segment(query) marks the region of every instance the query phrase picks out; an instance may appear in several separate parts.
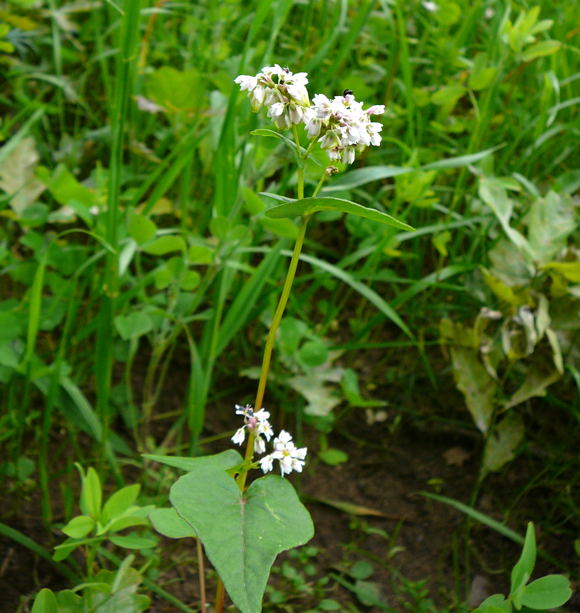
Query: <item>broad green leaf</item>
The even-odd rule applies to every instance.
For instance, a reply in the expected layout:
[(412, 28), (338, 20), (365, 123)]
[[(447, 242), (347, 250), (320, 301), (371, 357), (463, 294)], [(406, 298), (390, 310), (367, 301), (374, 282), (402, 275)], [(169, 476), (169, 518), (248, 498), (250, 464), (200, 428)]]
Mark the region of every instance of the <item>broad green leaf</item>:
[(225, 471), (243, 463), (243, 457), (235, 450), (229, 449), (214, 455), (198, 457), (190, 457), (168, 456), (149, 454), (142, 454), (146, 459), (174, 467), (188, 472), (193, 470), (200, 466), (211, 467)]
[(522, 604), (527, 607), (540, 610), (551, 609), (561, 606), (569, 600), (572, 594), (570, 586), (570, 582), (564, 575), (548, 575), (534, 581), (525, 587), (522, 599)]
[(378, 181), (414, 171), (415, 169), (408, 167), (384, 166), (371, 166), (350, 171), (340, 176), (323, 189), (323, 193), (327, 193), (350, 190), (367, 184), (374, 181)]
[(128, 340), (137, 338), (149, 332), (153, 329), (153, 322), (150, 317), (145, 312), (138, 311), (125, 316), (121, 315), (117, 316), (114, 321), (115, 326), (120, 335), (123, 340)]
[(292, 485), (281, 477), (273, 475), (256, 479), (243, 495), (234, 479), (219, 469), (200, 466), (181, 478), (171, 488), (170, 499), (180, 516), (192, 526), (202, 541), (207, 555), (221, 578), (234, 604), (244, 613), (259, 613), (262, 609), (262, 600), (271, 567), (278, 553), (305, 543), (314, 535), (314, 529), (309, 513), (301, 503)]
[(142, 215), (132, 212), (128, 215), (127, 228), (129, 235), (140, 245), (146, 243), (154, 238), (157, 231), (157, 226), (152, 220)]
[(309, 368), (313, 368), (322, 365), (328, 358), (328, 348), (324, 342), (312, 340), (304, 343), (298, 353), (298, 357), (299, 361)]
[(49, 588), (44, 588), (37, 594), (32, 608), (31, 613), (59, 613), (59, 610), (55, 594)]
[(129, 549), (148, 549), (156, 546), (157, 542), (153, 537), (143, 537), (135, 535), (120, 536), (116, 535), (109, 537), (109, 540), (117, 546)]
[(467, 407), (478, 429), (485, 435), (489, 427), (495, 406), (495, 397), (497, 385), (480, 361), (476, 350), (468, 348), (455, 346), (450, 348), (451, 353), (454, 377), (458, 388), (463, 394)]
[(91, 532), (96, 525), (95, 521), (92, 517), (85, 515), (81, 515), (73, 518), (62, 528), (63, 533), (72, 538), (83, 538)]
[(487, 438), (483, 458), (483, 469), (485, 472), (490, 471), (497, 471), (514, 458), (514, 452), (523, 439), (525, 431), (523, 423), (520, 416), (516, 413), (507, 414)]
[(157, 508), (150, 512), (149, 517), (155, 529), (164, 536), (173, 539), (188, 538), (196, 538), (196, 533), (192, 526), (179, 516), (177, 512), (174, 508)]
[(534, 526), (532, 522), (528, 522), (525, 539), (521, 555), (517, 562), (514, 566), (511, 573), (511, 583), (510, 592), (512, 593), (524, 586), (530, 578), (535, 566), (536, 558), (536, 543)]
[(556, 53), (561, 48), (562, 44), (560, 41), (552, 40), (548, 40), (544, 41), (541, 41), (526, 48), (522, 55), (522, 59), (525, 63), (539, 57), (542, 57)]
[(177, 251), (184, 252), (186, 248), (185, 241), (181, 236), (171, 235), (166, 235), (158, 238), (142, 246), (142, 250), (146, 253), (153, 255), (164, 255), (168, 253)]
[(414, 230), (411, 226), (383, 212), (363, 206), (347, 200), (331, 197), (317, 197), (298, 200), (274, 207), (266, 211), (266, 216), (273, 218), (290, 218), (312, 214), (318, 211), (338, 211), (369, 219), (399, 229), (410, 231)]
[(103, 515), (102, 519), (103, 523), (106, 523), (125, 512), (132, 506), (139, 494), (141, 485), (137, 484), (133, 484), (122, 488), (110, 496), (103, 508)]

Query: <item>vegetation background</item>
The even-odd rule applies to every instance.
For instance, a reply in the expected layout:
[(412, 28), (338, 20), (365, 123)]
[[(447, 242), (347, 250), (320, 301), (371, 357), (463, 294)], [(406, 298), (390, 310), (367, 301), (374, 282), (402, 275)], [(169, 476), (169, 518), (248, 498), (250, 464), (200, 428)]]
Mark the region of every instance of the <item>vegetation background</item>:
[[(269, 220), (260, 190), (293, 196), (296, 180), (290, 154), (278, 140), (249, 135), (268, 121), (254, 114), (232, 79), (274, 63), (309, 73), (310, 91), (338, 95), (347, 87), (368, 104), (386, 104), (382, 145), (330, 180), (323, 191), (398, 215), (417, 230), (408, 234), (331, 212), (314, 218), (276, 349), (266, 407), (309, 446), (308, 473), (298, 483), (315, 516), (318, 534), (313, 546), (280, 561), (265, 607), (274, 610), (339, 610), (459, 611), (504, 583), (519, 549), (491, 526), (474, 522), (474, 509), (522, 535), (527, 520), (535, 521), (548, 559), (543, 570), (574, 572), (578, 554), (579, 289), (578, 212), (578, 10), (575, 2), (483, 0), (350, 0), (100, 1), (12, 0), (0, 3), (0, 472), (3, 478), (0, 571), (6, 611), (26, 611), (40, 586), (65, 586), (49, 554), (63, 535), (58, 531), (77, 511), (79, 484), (74, 462), (96, 467), (107, 488), (139, 481), (143, 503), (163, 504), (172, 473), (142, 461), (142, 451), (187, 455), (222, 449), (235, 427), (232, 404), (251, 401), (263, 343), (297, 228), (291, 220)], [(186, 552), (160, 540), (146, 550), (146, 578), (189, 606), (198, 598), (192, 581), (175, 583), (195, 563)], [(314, 188), (318, 172), (307, 168), (307, 184)], [(170, 605), (158, 594), (156, 611)]]

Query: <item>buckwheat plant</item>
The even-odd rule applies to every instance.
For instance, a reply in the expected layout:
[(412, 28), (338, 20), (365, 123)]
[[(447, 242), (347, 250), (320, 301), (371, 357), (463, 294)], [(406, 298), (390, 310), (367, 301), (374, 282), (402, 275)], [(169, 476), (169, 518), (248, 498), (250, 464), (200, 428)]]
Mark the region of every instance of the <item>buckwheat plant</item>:
[[(273, 194), (264, 195), (283, 203), (267, 210), (266, 215), (273, 218), (300, 218), (300, 225), (285, 281), (266, 340), (255, 401), (253, 405), (235, 405), (235, 412), (243, 421), (231, 439), (235, 445), (246, 445), (243, 458), (234, 448), (216, 455), (194, 458), (147, 455), (147, 458), (182, 469), (188, 472), (174, 483), (170, 491), (171, 508), (154, 510), (150, 516), (156, 530), (171, 538), (196, 537), (200, 564), (201, 611), (206, 608), (201, 549), (201, 543), (219, 576), (214, 612), (223, 612), (225, 589), (241, 613), (259, 613), (271, 567), (278, 553), (305, 543), (313, 536), (314, 530), (310, 515), (285, 477), (294, 471), (302, 472), (306, 464), (307, 448), (294, 445), (291, 434), (282, 429), (275, 437), (268, 412), (263, 406), (271, 358), (277, 331), (289, 297), (304, 241), (307, 225), (316, 211), (331, 210), (359, 216), (403, 230), (413, 230), (410, 226), (380, 210), (363, 206), (348, 200), (318, 195), (326, 178), (340, 171), (336, 165), (350, 165), (368, 146), (380, 146), (382, 124), (372, 119), (384, 113), (384, 105), (365, 107), (349, 89), (332, 98), (320, 93), (309, 99), (307, 73), (294, 73), (277, 65), (263, 68), (256, 76), (240, 75), (234, 81), (248, 96), (254, 111), (264, 110), (276, 129), (254, 130), (255, 135), (276, 137), (291, 148), (296, 160), (297, 198)], [(311, 195), (305, 198), (304, 166), (317, 145), (325, 151), (329, 161)], [(248, 475), (253, 469), (265, 473), (248, 484)], [(280, 475), (266, 474), (279, 469)], [(283, 133), (291, 130), (291, 138)], [(303, 147), (301, 137), (307, 141)]]

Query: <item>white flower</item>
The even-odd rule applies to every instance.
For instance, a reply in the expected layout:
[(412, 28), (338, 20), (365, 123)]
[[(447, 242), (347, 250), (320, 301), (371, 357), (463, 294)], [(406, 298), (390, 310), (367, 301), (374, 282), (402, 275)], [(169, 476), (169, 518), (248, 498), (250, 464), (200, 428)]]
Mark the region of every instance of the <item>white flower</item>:
[(385, 110), (384, 105), (374, 105), (365, 110), (361, 102), (357, 101), (352, 93), (347, 90), (343, 96), (336, 96), (331, 100), (322, 94), (316, 94), (313, 98), (313, 105), (303, 113), (303, 120), (310, 139), (319, 136), (318, 141), (331, 160), (340, 160), (347, 165), (353, 163), (357, 151), (361, 151), (370, 145), (377, 146), (381, 143), (380, 133), (383, 124), (371, 121), (371, 116), (383, 114)]
[(423, 7), (428, 11), (431, 12), (435, 12), (439, 9), (438, 5), (434, 2), (430, 0), (429, 0), (422, 2)]
[(231, 440), (235, 443), (234, 444), (240, 445), (244, 442), (245, 438), (245, 426), (239, 428), (234, 435)]
[(247, 90), (254, 112), (264, 106), (268, 107), (268, 115), (279, 129), (289, 128), (294, 124), (299, 124), (303, 119), (304, 111), (310, 104), (306, 84), (308, 83), (307, 74), (303, 72), (294, 74), (287, 68), (282, 68), (277, 64), (270, 67), (264, 67), (256, 76), (240, 75), (234, 80), (242, 90)]
[(245, 440), (246, 433), (246, 429), (256, 432), (256, 436), (254, 440), (254, 452), (261, 454), (266, 451), (266, 447), (263, 437), (269, 442), (273, 434), (272, 428), (269, 422), (270, 413), (264, 409), (254, 412), (253, 408), (249, 405), (242, 406), (240, 405), (235, 405), (235, 412), (239, 415), (243, 415), (245, 424), (236, 431), (231, 440), (235, 444), (242, 445)]
[(307, 452), (307, 448), (296, 448), (292, 440), (292, 436), (287, 432), (282, 430), (277, 438), (274, 439), (274, 452), (260, 459), (260, 466), (264, 473), (271, 471), (273, 468), (273, 461), (278, 459), (282, 476), (293, 471), (302, 472)]

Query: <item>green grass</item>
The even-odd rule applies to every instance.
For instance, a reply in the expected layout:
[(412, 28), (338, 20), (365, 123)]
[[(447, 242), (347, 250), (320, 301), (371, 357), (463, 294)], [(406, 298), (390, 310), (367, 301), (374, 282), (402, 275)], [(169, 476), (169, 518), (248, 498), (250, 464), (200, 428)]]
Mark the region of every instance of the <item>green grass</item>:
[[(511, 225), (521, 230), (534, 199), (552, 190), (567, 199), (579, 186), (577, 88), (580, 76), (576, 10), (569, 2), (443, 2), (435, 14), (418, 2), (252, 0), (217, 4), (209, 0), (106, 2), (90, 11), (61, 0), (40, 1), (30, 8), (15, 0), (1, 6), (0, 23), (7, 23), (14, 51), (0, 54), (0, 215), (0, 405), (3, 433), (0, 443), (6, 462), (30, 457), (37, 465), (44, 524), (54, 522), (52, 458), (63, 437), (81, 458), (60, 450), (55, 463), (96, 462), (123, 482), (122, 466), (163, 443), (199, 452), (210, 410), (228, 416), (233, 393), (251, 393), (239, 370), (257, 366), (289, 257), (291, 227), (274, 227), (246, 193), (265, 191), (293, 197), (297, 180), (290, 152), (278, 140), (249, 135), (257, 127), (271, 127), (264, 117), (253, 114), (232, 79), (274, 63), (308, 71), (312, 92), (339, 94), (347, 87), (368, 104), (387, 104), (382, 147), (366, 151), (359, 166), (326, 182), (323, 194), (346, 198), (400, 217), (417, 230), (407, 234), (360, 219), (319, 216), (311, 222), (287, 315), (304, 321), (317, 339), (342, 350), (341, 365), (351, 367), (364, 350), (383, 349), (382, 379), (370, 382), (389, 390), (398, 352), (411, 357), (395, 367), (398, 382), (391, 397), (436, 393), (451, 376), (438, 351), (440, 319), (447, 317), (472, 323), (481, 307), (502, 307), (478, 273), (502, 235), (501, 224), (477, 194), (481, 177), (502, 179), (514, 204)], [(554, 23), (536, 35), (538, 41), (560, 41), (559, 50), (546, 56), (526, 57), (530, 42), (508, 44), (506, 22), (535, 6)], [(569, 401), (578, 392), (572, 350), (568, 350), (569, 367), (545, 400), (566, 429), (574, 420)], [(296, 406), (292, 419), (316, 426), (316, 420), (303, 415), (304, 398), (284, 385), (271, 385), (264, 404), (269, 408)], [(154, 222), (158, 237), (172, 237), (172, 247), (152, 249), (138, 239), (128, 220), (134, 211)], [(178, 401), (165, 402), (178, 363), (180, 371)], [(307, 192), (315, 188), (320, 170), (312, 164), (305, 169)], [(533, 434), (540, 423), (529, 403), (522, 412)], [(164, 108), (153, 114), (138, 109), (139, 95)], [(74, 210), (74, 218), (59, 220), (64, 205)], [(274, 373), (286, 369), (274, 350)], [(120, 332), (124, 320), (135, 324), (125, 336)]]

